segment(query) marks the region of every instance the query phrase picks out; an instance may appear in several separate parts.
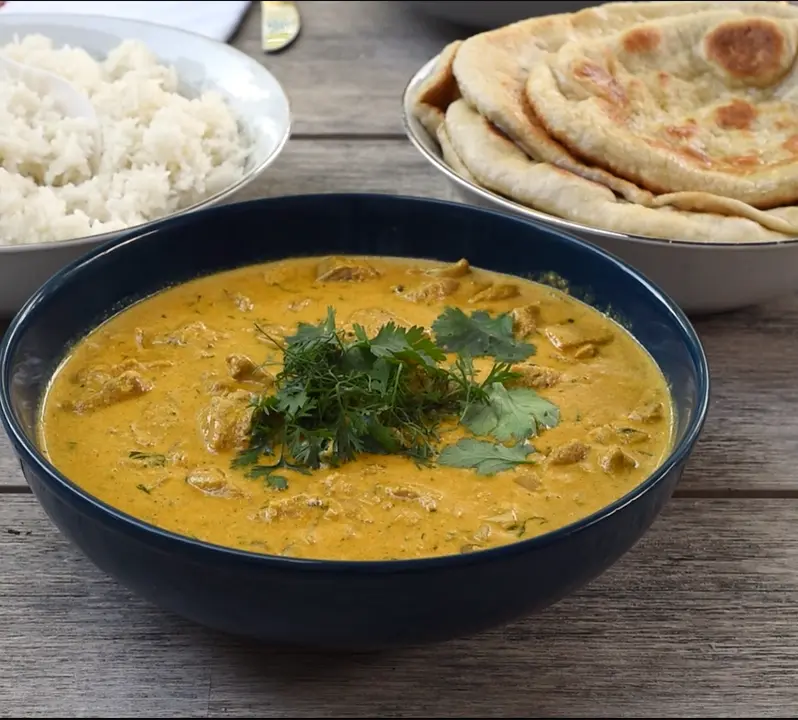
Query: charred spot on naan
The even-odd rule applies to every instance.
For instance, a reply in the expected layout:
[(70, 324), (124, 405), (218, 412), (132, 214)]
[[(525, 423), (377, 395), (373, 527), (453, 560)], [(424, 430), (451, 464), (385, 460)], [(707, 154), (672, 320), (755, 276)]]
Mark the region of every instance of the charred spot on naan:
[(772, 84), (784, 76), (791, 65), (795, 51), (795, 47), (784, 34), (781, 27), (769, 19), (758, 17), (750, 17), (742, 20), (735, 20), (720, 23), (704, 36), (704, 51), (707, 58), (712, 64), (733, 79), (758, 87), (764, 87)]
[(756, 108), (745, 100), (735, 98), (729, 103), (718, 108), (715, 112), (715, 118), (719, 127), (723, 129), (746, 130), (751, 130), (754, 122), (757, 118), (758, 112)]
[(636, 54), (650, 52), (656, 50), (659, 46), (662, 40), (661, 34), (655, 28), (647, 27), (635, 27), (624, 34), (622, 41), (623, 47), (626, 52), (632, 54)]

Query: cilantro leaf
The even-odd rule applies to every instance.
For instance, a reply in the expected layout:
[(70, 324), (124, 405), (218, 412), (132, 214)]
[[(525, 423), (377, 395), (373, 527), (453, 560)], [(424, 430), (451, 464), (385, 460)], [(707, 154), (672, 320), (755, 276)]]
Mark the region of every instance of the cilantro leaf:
[(376, 360), (372, 366), (367, 370), (367, 375), (371, 382), (371, 386), (376, 393), (384, 394), (388, 392), (392, 369), (390, 364), (384, 357)]
[(488, 402), (470, 406), (463, 418), (463, 423), (476, 435), (491, 435), (501, 441), (516, 440), (523, 440), (538, 433), (539, 426), (551, 428), (559, 423), (559, 411), (557, 407), (531, 389), (525, 388), (506, 389), (501, 383), (495, 382), (488, 389)]
[(270, 488), (282, 491), (288, 488), (288, 481), (284, 476), (278, 475), (269, 475), (266, 479), (266, 483)]
[(375, 419), (372, 419), (368, 424), (367, 430), (370, 437), (377, 445), (371, 449), (375, 452), (394, 453), (401, 451), (401, 445), (395, 433), (392, 429)]
[(276, 468), (281, 466), (281, 462), (274, 465), (268, 466), (262, 465), (258, 465), (252, 468), (248, 473), (248, 477), (255, 479), (258, 478), (263, 478), (267, 486), (276, 490), (285, 490), (288, 486), (288, 481), (284, 476), (273, 474), (273, 472)]
[(303, 322), (298, 324), (296, 333), (292, 336), (285, 337), (285, 342), (290, 346), (330, 337), (334, 335), (336, 328), (336, 315), (333, 306), (328, 306), (326, 319), (316, 325)]
[(239, 452), (231, 462), (231, 468), (242, 468), (246, 466), (252, 465), (257, 462), (260, 456), (269, 454), (271, 450), (270, 446), (266, 444), (261, 445), (252, 443), (249, 447)]
[(492, 356), (501, 361), (514, 362), (524, 360), (536, 352), (533, 345), (515, 340), (513, 333), (513, 323), (510, 315), (504, 312), (493, 319), (485, 310), (474, 311), (469, 318), (460, 308), (447, 307), (433, 323), (432, 328), (435, 332), (438, 344), (447, 351), (463, 353), (473, 356)]
[(443, 449), (438, 458), (438, 464), (454, 467), (475, 469), (479, 474), (489, 476), (508, 469), (520, 464), (534, 464), (534, 461), (527, 460), (527, 456), (534, 451), (534, 448), (519, 443), (511, 447), (471, 438), (463, 438), (453, 445), (448, 445)]
[(398, 326), (392, 321), (382, 326), (374, 338), (369, 340), (363, 328), (357, 324), (354, 329), (358, 340), (367, 345), (372, 354), (379, 358), (392, 355), (401, 360), (429, 366), (435, 366), (446, 357), (445, 352), (435, 345), (433, 341), (426, 336), (424, 328), (418, 326), (414, 326), (408, 329)]
[(301, 409), (305, 408), (311, 402), (304, 388), (297, 385), (291, 385), (282, 389), (277, 393), (275, 405), (278, 411), (286, 413), (293, 416), (297, 415)]

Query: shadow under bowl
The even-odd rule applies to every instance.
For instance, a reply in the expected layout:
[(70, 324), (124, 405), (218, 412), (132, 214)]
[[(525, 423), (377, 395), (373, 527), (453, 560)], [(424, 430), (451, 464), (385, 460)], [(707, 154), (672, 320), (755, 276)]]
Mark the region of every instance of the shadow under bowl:
[[(703, 349), (691, 325), (675, 304), (629, 266), (581, 240), (502, 213), (429, 199), (363, 194), (327, 194), (270, 198), (214, 207), (160, 222), (145, 233), (132, 233), (91, 253), (57, 274), (36, 292), (14, 320), (0, 347), (0, 416), (30, 487), (54, 525), (100, 569), (153, 604), (202, 624), (266, 642), (336, 649), (372, 649), (445, 640), (474, 633), (543, 609), (581, 587), (607, 569), (639, 540), (667, 502), (702, 431), (709, 400), (709, 372)], [(81, 477), (65, 477), (40, 454), (36, 440), (37, 410), (50, 377), (72, 344), (114, 313), (168, 286), (231, 268), (282, 258), (346, 253), (427, 258), (453, 262), (464, 256), (475, 266), (532, 279), (551, 272), (567, 280), (572, 295), (603, 311), (609, 308), (655, 359), (669, 383), (677, 413), (675, 445), (663, 465), (638, 487), (608, 507), (567, 527), (506, 546), (467, 554), (422, 559), (366, 562), (320, 561), (261, 555), (215, 546), (155, 528), (107, 505), (81, 489)]]

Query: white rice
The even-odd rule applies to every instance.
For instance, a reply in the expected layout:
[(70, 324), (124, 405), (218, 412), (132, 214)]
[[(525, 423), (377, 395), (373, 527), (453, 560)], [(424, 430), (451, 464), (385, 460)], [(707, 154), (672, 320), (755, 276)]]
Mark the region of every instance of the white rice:
[(0, 245), (11, 245), (58, 241), (118, 230), (158, 218), (192, 204), (227, 187), (243, 175), (247, 149), (235, 117), (219, 94), (207, 91), (192, 99), (179, 95), (176, 69), (162, 65), (144, 44), (137, 41), (124, 41), (99, 62), (80, 48), (57, 48), (50, 39), (40, 35), (30, 35), (0, 48), (6, 56), (23, 63), (55, 72), (69, 80), (90, 97), (101, 124), (103, 154), (96, 174), (89, 165), (94, 139), (89, 123), (64, 117), (50, 98), (39, 95), (22, 82), (9, 79), (0, 70)]

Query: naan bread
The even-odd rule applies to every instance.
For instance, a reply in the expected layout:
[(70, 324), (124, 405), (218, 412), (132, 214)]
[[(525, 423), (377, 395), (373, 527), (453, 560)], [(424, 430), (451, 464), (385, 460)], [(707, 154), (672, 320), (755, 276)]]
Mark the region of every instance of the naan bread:
[[(462, 163), (480, 186), (529, 207), (593, 227), (635, 235), (671, 238), (702, 242), (746, 242), (784, 240), (786, 235), (765, 228), (762, 224), (740, 217), (726, 217), (708, 213), (681, 211), (670, 207), (651, 208), (628, 202), (618, 197), (605, 185), (591, 181), (549, 163), (535, 161), (460, 98), (449, 105), (446, 111), (444, 129), (457, 162)], [(763, 214), (789, 227), (798, 224), (798, 208), (783, 208)]]
[(452, 65), (455, 54), (463, 41), (458, 40), (449, 44), (442, 50), (430, 75), (420, 84), (413, 102), (413, 113), (431, 136), (435, 137), (439, 127), (443, 121), (446, 108), (450, 103), (459, 98), (460, 94), (452, 72)]
[(529, 71), (543, 64), (547, 57), (568, 42), (610, 35), (637, 23), (655, 18), (677, 16), (730, 6), (766, 14), (787, 13), (798, 19), (798, 8), (778, 2), (706, 2), (629, 2), (611, 3), (577, 12), (532, 18), (468, 38), (456, 50), (451, 66), (461, 95), (475, 109), (511, 138), (533, 159), (550, 163), (606, 185), (630, 201), (654, 206), (652, 193), (598, 166), (584, 163), (550, 135), (541, 123), (529, 103), (524, 91)]
[(472, 183), (476, 183), (477, 181), (465, 165), (457, 154), (450, 140), (445, 123), (445, 115), (444, 121), (438, 125), (436, 133), (438, 142), (440, 146), (442, 155), (444, 160), (458, 175)]
[[(435, 67), (416, 93), (411, 110), (433, 137), (437, 138), (445, 161), (470, 182), (474, 180), (453, 149), (447, 130), (442, 125), (446, 108), (461, 97), (493, 122), (533, 159), (549, 163), (606, 186), (632, 202), (654, 208), (672, 206), (682, 209), (749, 218), (772, 230), (791, 236), (798, 235), (798, 218), (792, 213), (765, 213), (739, 201), (701, 191), (671, 193), (656, 195), (599, 167), (585, 165), (547, 133), (527, 101), (524, 90), (528, 68), (575, 38), (600, 36), (651, 18), (706, 11), (720, 7), (728, 7), (765, 14), (798, 18), (798, 9), (781, 2), (705, 2), (612, 3), (574, 13), (535, 18), (448, 44), (438, 57)], [(650, 229), (638, 228), (637, 234), (656, 235)]]
[(549, 133), (575, 154), (655, 193), (706, 192), (766, 209), (798, 202), (798, 19), (745, 13), (738, 10), (712, 11), (642, 23), (604, 38), (579, 38), (568, 42), (529, 69), (525, 96)]

